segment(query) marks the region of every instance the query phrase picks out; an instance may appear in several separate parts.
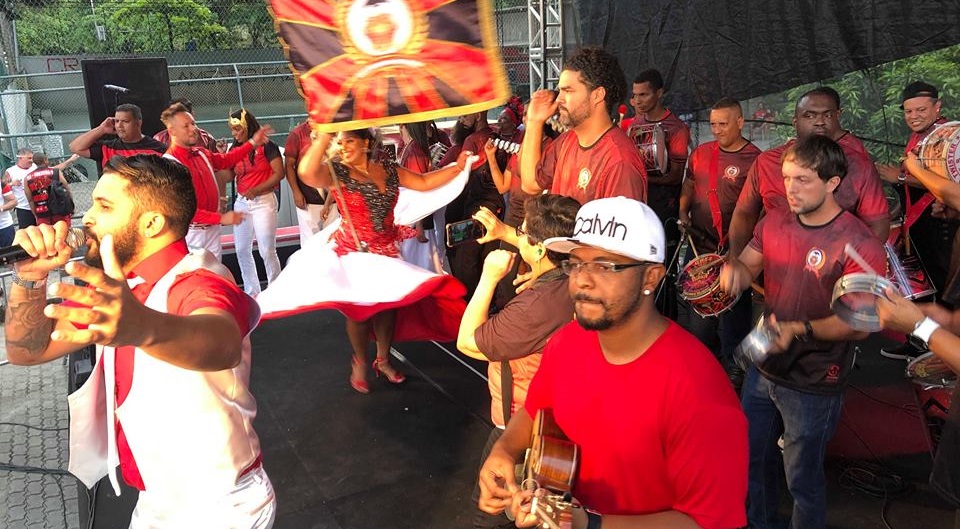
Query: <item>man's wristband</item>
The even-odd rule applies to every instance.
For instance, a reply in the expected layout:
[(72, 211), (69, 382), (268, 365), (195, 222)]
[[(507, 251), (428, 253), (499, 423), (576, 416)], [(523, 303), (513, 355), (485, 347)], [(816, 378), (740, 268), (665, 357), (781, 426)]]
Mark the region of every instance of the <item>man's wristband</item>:
[(47, 277), (37, 280), (26, 280), (22, 278), (17, 274), (16, 270), (13, 271), (12, 280), (13, 284), (15, 284), (27, 289), (32, 290), (38, 290), (46, 287)]
[(813, 329), (812, 324), (809, 320), (803, 322), (804, 330), (803, 334), (795, 334), (796, 338), (800, 341), (804, 341), (805, 342), (813, 339), (814, 333)]
[(920, 340), (928, 347), (932, 335), (940, 326), (937, 322), (928, 317), (925, 317), (917, 323), (911, 335)]

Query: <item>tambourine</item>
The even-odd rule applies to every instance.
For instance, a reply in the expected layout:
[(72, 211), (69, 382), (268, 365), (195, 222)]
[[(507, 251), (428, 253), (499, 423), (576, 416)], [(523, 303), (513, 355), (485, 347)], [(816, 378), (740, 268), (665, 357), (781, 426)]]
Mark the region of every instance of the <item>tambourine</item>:
[(665, 134), (660, 123), (636, 125), (630, 127), (627, 134), (635, 143), (645, 167), (650, 172), (666, 173), (668, 166), (668, 160)]
[(734, 351), (734, 359), (740, 367), (746, 371), (752, 365), (760, 365), (766, 358), (779, 336), (779, 332), (772, 319), (769, 315), (763, 314), (759, 318), (753, 329), (741, 342)]
[(677, 279), (677, 286), (680, 296), (689, 303), (692, 309), (702, 317), (717, 316), (731, 308), (739, 300), (739, 295), (732, 297), (720, 288), (720, 273), (725, 261), (724, 256), (714, 253), (700, 255), (692, 259), (684, 266)]
[(876, 311), (876, 299), (882, 297), (886, 297), (885, 290), (889, 287), (897, 289), (896, 285), (886, 278), (874, 274), (860, 273), (856, 273), (842, 276), (834, 285), (830, 307), (839, 318), (855, 330), (867, 332), (875, 332), (881, 330), (880, 321)]
[(917, 145), (916, 150), (919, 160), (925, 168), (955, 182), (960, 182), (960, 121), (950, 121), (937, 126)]

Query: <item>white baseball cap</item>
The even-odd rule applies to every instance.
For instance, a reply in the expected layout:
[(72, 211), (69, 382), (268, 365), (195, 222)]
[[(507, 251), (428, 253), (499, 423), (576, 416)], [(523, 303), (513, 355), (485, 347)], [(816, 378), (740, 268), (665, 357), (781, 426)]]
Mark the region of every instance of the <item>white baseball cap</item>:
[(586, 246), (600, 249), (639, 261), (664, 263), (665, 234), (661, 221), (651, 208), (642, 202), (619, 196), (594, 200), (586, 203), (578, 210), (573, 236), (549, 238), (543, 242), (549, 250), (561, 253), (569, 253), (575, 249)]

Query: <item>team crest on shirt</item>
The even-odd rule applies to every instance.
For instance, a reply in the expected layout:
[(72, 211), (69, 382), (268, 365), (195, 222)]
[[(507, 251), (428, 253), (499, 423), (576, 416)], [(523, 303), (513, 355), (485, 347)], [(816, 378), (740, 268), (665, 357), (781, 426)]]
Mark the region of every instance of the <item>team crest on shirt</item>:
[(580, 171), (578, 176), (577, 187), (583, 190), (586, 190), (592, 176), (588, 168), (584, 167)]
[(815, 273), (816, 274), (823, 266), (826, 260), (826, 257), (824, 251), (815, 247), (808, 251), (805, 261), (805, 268)]
[(723, 172), (723, 178), (728, 180), (735, 181), (740, 174), (740, 168), (735, 165), (728, 165)]

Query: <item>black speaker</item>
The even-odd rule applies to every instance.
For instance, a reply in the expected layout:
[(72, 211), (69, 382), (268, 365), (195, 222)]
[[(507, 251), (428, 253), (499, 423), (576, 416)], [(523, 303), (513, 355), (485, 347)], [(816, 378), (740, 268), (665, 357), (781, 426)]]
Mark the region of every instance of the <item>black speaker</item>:
[(98, 126), (106, 117), (113, 116), (115, 107), (128, 102), (141, 107), (143, 118), (142, 132), (149, 137), (164, 128), (160, 120), (160, 115), (170, 102), (170, 87), (166, 59), (162, 58), (131, 58), (127, 59), (81, 60), (81, 67), (90, 120), (91, 128)]

